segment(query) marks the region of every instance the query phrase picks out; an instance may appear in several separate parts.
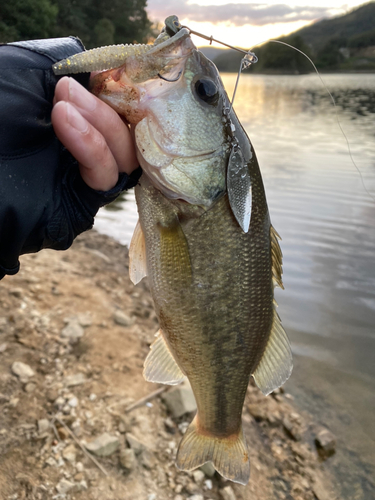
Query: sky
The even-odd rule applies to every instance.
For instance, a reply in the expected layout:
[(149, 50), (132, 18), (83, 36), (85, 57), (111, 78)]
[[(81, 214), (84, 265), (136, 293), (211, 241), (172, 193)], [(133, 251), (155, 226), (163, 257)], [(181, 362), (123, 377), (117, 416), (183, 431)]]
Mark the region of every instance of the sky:
[[(290, 33), (319, 19), (345, 14), (352, 9), (364, 3), (363, 0), (347, 0), (345, 4), (340, 0), (295, 0), (291, 3), (283, 3), (283, 0), (272, 0), (253, 2), (241, 0), (192, 0), (147, 0), (147, 9), (150, 20), (163, 22), (166, 17), (173, 14), (177, 15), (181, 23), (196, 31), (223, 41), (230, 44), (248, 49), (271, 38), (276, 38)], [(194, 37), (194, 43), (198, 46), (204, 46), (210, 44), (203, 39)]]

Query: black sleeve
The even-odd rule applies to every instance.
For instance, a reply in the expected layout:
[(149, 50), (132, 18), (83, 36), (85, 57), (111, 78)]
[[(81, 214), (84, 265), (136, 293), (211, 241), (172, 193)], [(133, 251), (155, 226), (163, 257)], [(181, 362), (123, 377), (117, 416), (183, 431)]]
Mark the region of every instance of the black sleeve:
[[(43, 248), (62, 250), (68, 248), (78, 234), (92, 227), (95, 214), (100, 207), (116, 198), (121, 191), (134, 186), (142, 173), (139, 167), (132, 175), (120, 174), (117, 185), (108, 192), (95, 191), (86, 185), (80, 176), (77, 162), (58, 140), (54, 133), (51, 122), (51, 114), (54, 91), (58, 78), (52, 72), (52, 63), (85, 49), (78, 38), (68, 38), (22, 42), (0, 46), (0, 279), (6, 274), (16, 274), (19, 269), (19, 255), (38, 251)], [(84, 86), (88, 86), (89, 74), (81, 74), (76, 77)]]

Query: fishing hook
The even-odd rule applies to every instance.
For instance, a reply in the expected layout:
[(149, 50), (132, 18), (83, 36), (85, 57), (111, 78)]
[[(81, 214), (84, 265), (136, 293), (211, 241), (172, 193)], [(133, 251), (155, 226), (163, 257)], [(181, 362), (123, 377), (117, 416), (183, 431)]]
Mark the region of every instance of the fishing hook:
[(177, 82), (180, 78), (182, 74), (182, 70), (181, 70), (178, 75), (175, 79), (172, 79), (170, 80), (164, 77), (159, 73), (157, 75), (159, 78), (165, 81), (170, 82)]

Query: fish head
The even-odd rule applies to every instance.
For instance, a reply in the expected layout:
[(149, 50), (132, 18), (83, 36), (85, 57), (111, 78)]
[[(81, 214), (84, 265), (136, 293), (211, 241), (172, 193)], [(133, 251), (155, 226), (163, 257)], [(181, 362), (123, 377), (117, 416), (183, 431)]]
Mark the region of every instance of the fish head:
[(231, 137), (230, 122), (227, 115), (230, 104), (216, 66), (196, 48), (187, 29), (181, 28), (174, 34), (169, 30), (162, 32), (151, 49), (143, 54), (128, 57), (121, 67), (99, 73), (91, 78), (91, 91), (112, 107), (131, 124), (134, 134), (139, 162), (149, 179), (169, 199), (179, 199), (207, 208), (226, 191), (226, 168), (231, 147)]

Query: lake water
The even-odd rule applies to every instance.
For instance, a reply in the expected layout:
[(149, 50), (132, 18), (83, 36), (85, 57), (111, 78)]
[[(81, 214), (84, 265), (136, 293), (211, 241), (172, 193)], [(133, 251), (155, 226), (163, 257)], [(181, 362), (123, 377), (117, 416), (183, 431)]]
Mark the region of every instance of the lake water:
[[(324, 80), (337, 101), (337, 115), (349, 141), (352, 155), (363, 179), (351, 161), (347, 143), (338, 125), (335, 111), (317, 75), (291, 76), (245, 75), (241, 78), (234, 107), (254, 146), (263, 176), (273, 225), (283, 238), (281, 243), (284, 256), (284, 291), (276, 290), (280, 316), (291, 340), (295, 358), (295, 369), (285, 389), (293, 395), (298, 406), (314, 415), (316, 421), (328, 427), (338, 437), (337, 453), (325, 463), (339, 480), (342, 499), (375, 500), (375, 203), (363, 186), (375, 197), (375, 74), (347, 74), (323, 75)], [(101, 209), (96, 221), (95, 228), (128, 245), (137, 217), (134, 195), (130, 192), (125, 199), (109, 209)], [(230, 97), (233, 91), (236, 75), (224, 74), (223, 81)]]

